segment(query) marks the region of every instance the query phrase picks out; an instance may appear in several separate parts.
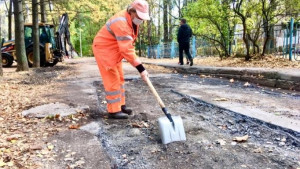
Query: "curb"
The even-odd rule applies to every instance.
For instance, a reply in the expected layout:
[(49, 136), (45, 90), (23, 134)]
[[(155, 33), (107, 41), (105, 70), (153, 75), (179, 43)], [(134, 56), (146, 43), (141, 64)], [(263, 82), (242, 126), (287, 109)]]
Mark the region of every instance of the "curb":
[(237, 80), (246, 81), (252, 83), (258, 84), (262, 86), (285, 89), (290, 90), (300, 91), (300, 75), (293, 74), (280, 71), (270, 70), (265, 70), (262, 68), (248, 69), (250, 68), (241, 68), (219, 67), (213, 67), (195, 66), (191, 67), (187, 66), (174, 65), (148, 62), (144, 62), (144, 64), (160, 66), (170, 69), (176, 70), (178, 73), (187, 74), (194, 74), (201, 75), (199, 74), (208, 75), (212, 75), (218, 77), (232, 78)]

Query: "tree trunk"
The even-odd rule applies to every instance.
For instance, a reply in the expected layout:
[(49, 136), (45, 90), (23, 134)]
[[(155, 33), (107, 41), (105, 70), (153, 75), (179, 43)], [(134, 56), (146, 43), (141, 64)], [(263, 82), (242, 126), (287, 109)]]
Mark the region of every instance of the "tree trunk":
[(40, 0), (40, 5), (41, 17), (41, 21), (42, 23), (46, 23), (47, 21), (45, 7), (45, 1), (44, 0)]
[[(2, 63), (2, 53), (0, 51), (0, 77), (3, 76), (3, 72)], [(0, 37), (0, 38), (2, 42), (1, 35)], [(0, 44), (2, 43), (1, 41)]]
[(27, 6), (26, 1), (22, 1), (22, 5), (24, 13), (23, 11), (24, 21), (24, 23), (29, 23), (29, 17), (30, 19), (29, 12), (29, 8)]
[(183, 18), (182, 17), (181, 8), (181, 0), (178, 0), (178, 9), (179, 19)]
[(33, 32), (33, 62), (33, 67), (40, 67), (40, 58), (39, 37), (40, 33), (39, 32), (38, 15), (38, 4), (37, 0), (32, 0), (32, 14)]
[(28, 63), (26, 55), (25, 45), (24, 34), (24, 19), (22, 11), (22, 0), (13, 0), (14, 5), (14, 9), (15, 27), (15, 44), (17, 60), (18, 64), (17, 67), (17, 71), (27, 71), (29, 70)]
[[(2, 33), (1, 27), (0, 25), (0, 77), (3, 76), (2, 61), (2, 54), (1, 50), (2, 46), (2, 36), (1, 31)], [(2, 23), (2, 16), (0, 16), (0, 23)]]
[(272, 26), (267, 23), (266, 25), (265, 34), (266, 36), (265, 37), (264, 46), (263, 44), (262, 58), (266, 55), (265, 54), (269, 52), (268, 45), (269, 47), (269, 43), (271, 43), (271, 34)]
[[(264, 43), (262, 54), (262, 57), (264, 57), (266, 52), (267, 52), (267, 47), (269, 43), (270, 39), (270, 36), (267, 35), (265, 40)], [(267, 33), (266, 31), (265, 33)]]
[[(169, 24), (168, 22), (169, 31), (168, 36), (169, 34), (168, 39), (168, 40), (172, 41), (172, 30), (173, 28), (172, 23), (172, 19), (171, 15), (167, 15), (169, 16)], [(172, 8), (172, 2), (171, 1), (167, 1), (169, 2), (168, 5), (169, 11), (171, 14)]]
[(251, 57), (250, 54), (250, 46), (249, 41), (247, 37), (247, 32), (246, 34), (247, 29), (246, 20), (244, 19), (242, 20), (243, 24), (243, 40), (245, 44), (246, 48), (246, 53), (245, 60), (248, 61), (249, 61)]
[(168, 30), (168, 0), (163, 0), (163, 19), (164, 35), (164, 42), (168, 42), (169, 33)]
[[(151, 46), (152, 44), (152, 18), (147, 22), (148, 30), (147, 29), (148, 36), (148, 40), (149, 44), (147, 45)], [(149, 14), (151, 17), (151, 10), (149, 10)], [(150, 5), (150, 9), (153, 9), (151, 7)]]
[(9, 3), (8, 19), (8, 39), (11, 40), (12, 38), (12, 2), (13, 4), (12, 0), (10, 0)]
[(157, 32), (158, 38), (158, 42), (160, 42), (161, 36), (161, 13), (160, 15), (161, 11), (161, 7), (160, 9), (161, 4), (161, 0), (159, 0), (158, 16), (158, 34)]

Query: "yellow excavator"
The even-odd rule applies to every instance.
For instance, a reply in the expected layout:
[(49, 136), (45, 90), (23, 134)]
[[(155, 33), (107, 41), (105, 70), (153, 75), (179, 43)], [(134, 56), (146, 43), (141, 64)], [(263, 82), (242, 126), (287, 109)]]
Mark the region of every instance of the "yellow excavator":
[[(65, 12), (62, 16), (57, 32), (54, 31), (55, 26), (52, 24), (39, 23), (40, 41), (40, 66), (52, 66), (56, 65), (59, 61), (63, 61), (64, 56), (68, 56), (67, 43), (73, 51), (73, 47), (70, 41), (70, 34), (68, 26), (68, 16)], [(2, 59), (2, 63), (3, 67), (8, 67), (12, 66), (13, 62), (18, 60), (15, 53), (15, 40), (4, 41), (4, 42), (0, 44), (4, 44), (1, 47)], [(30, 68), (33, 64), (33, 38), (32, 36), (33, 28), (32, 24), (24, 24), (25, 41), (26, 53)]]

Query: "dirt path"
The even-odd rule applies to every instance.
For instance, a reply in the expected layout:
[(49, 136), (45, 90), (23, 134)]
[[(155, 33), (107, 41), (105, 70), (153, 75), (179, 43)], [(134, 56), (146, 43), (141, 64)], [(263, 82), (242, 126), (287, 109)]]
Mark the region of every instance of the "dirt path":
[[(171, 112), (182, 117), (184, 122), (187, 135), (187, 141), (182, 143), (174, 143), (167, 146), (161, 145), (156, 120), (162, 113), (144, 83), (138, 79), (134, 79), (128, 78), (126, 87), (128, 92), (127, 95), (129, 106), (134, 108), (136, 115), (131, 119), (127, 121), (104, 120), (100, 126), (100, 132), (98, 136), (116, 164), (122, 168), (292, 168), (297, 166), (299, 146), (299, 142), (294, 140), (294, 136), (276, 129), (272, 129), (252, 119), (241, 116), (233, 112), (226, 111), (201, 101), (182, 96), (174, 91), (179, 86), (176, 82), (182, 81), (183, 77), (179, 75), (175, 75), (170, 77), (156, 77), (152, 79), (163, 99), (169, 107)], [(251, 138), (245, 143), (236, 143), (232, 141), (232, 137), (245, 135), (248, 134)], [(133, 128), (133, 124), (138, 124), (142, 121), (146, 122), (150, 127)], [(104, 95), (100, 93), (99, 103), (104, 99)], [(104, 90), (100, 86), (98, 90)]]
[[(247, 91), (239, 86), (230, 86), (226, 80), (218, 79), (204, 79), (197, 77), (185, 77), (181, 75), (169, 74), (169, 70), (147, 67), (151, 73), (153, 82), (172, 113), (179, 115), (183, 118), (188, 140), (182, 143), (174, 143), (167, 146), (161, 145), (156, 121), (162, 114), (153, 97), (147, 87), (139, 78), (135, 70), (129, 64), (123, 64), (126, 75), (126, 90), (127, 104), (135, 110), (135, 114), (130, 120), (111, 120), (106, 117), (105, 105), (102, 104), (105, 99), (97, 68), (92, 58), (73, 62), (78, 71), (76, 76), (67, 80), (65, 90), (68, 95), (58, 97), (66, 102), (80, 104), (87, 104), (92, 108), (91, 117), (84, 127), (86, 131), (97, 136), (99, 143), (99, 151), (84, 157), (92, 162), (84, 165), (90, 168), (97, 168), (97, 163), (93, 163), (94, 159), (104, 159), (109, 166), (124, 168), (297, 168), (298, 164), (299, 138), (279, 130), (270, 128), (250, 118), (246, 118), (233, 112), (227, 111), (203, 102), (176, 93), (184, 88), (193, 91), (206, 90), (204, 97), (217, 98), (223, 96), (225, 90), (231, 96), (235, 93), (243, 105), (247, 105), (251, 99), (243, 97), (257, 90), (261, 91), (262, 89), (251, 88)], [(232, 139), (236, 136), (242, 136), (247, 134), (251, 137), (244, 143), (235, 143)], [(265, 93), (255, 93), (259, 95), (252, 99), (255, 104)], [(191, 88), (203, 80), (202, 88), (197, 89)], [(73, 135), (64, 142), (68, 144), (77, 137)], [(79, 155), (85, 152), (85, 148), (81, 149), (75, 149)], [(83, 139), (87, 142), (86, 138), (79, 137), (79, 141)], [(76, 142), (73, 147), (80, 147)], [(66, 140), (64, 135), (60, 140)], [(268, 97), (272, 100), (272, 93)], [(78, 133), (82, 136), (81, 129)], [(268, 111), (273, 107), (267, 107)], [(291, 114), (296, 113), (288, 110)], [(240, 94), (240, 90), (245, 91)]]

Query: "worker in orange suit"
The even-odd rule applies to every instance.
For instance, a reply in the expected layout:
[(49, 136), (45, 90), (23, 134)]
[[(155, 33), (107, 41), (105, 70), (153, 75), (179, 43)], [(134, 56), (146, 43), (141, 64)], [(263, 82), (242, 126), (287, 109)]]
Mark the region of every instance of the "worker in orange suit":
[(134, 0), (127, 9), (120, 12), (111, 17), (96, 35), (93, 42), (93, 52), (99, 68), (105, 90), (109, 118), (120, 119), (127, 119), (132, 114), (132, 110), (126, 108), (125, 99), (124, 78), (122, 64), (122, 59), (125, 59), (138, 70), (143, 80), (147, 79), (148, 73), (145, 69), (135, 53), (134, 43), (138, 35), (139, 29), (139, 25), (143, 23), (144, 20), (150, 20), (148, 3), (144, 0)]

